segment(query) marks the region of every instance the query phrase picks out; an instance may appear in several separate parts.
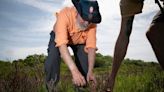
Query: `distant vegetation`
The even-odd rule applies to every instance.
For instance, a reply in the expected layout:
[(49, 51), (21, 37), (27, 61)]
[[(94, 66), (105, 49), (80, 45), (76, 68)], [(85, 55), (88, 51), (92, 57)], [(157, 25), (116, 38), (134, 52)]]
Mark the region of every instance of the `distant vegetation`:
[[(45, 78), (44, 69), (44, 64), (46, 57), (45, 55), (31, 55), (23, 59), (15, 60), (11, 62), (4, 61), (0, 61), (0, 92), (47, 92), (46, 89), (44, 82), (45, 81), (44, 76)], [(114, 90), (114, 92), (164, 92), (164, 72), (160, 67), (158, 63), (152, 62), (144, 62), (141, 60), (135, 60), (125, 59), (119, 71), (116, 82)], [(97, 52), (96, 56), (96, 60), (94, 72), (95, 72), (98, 83), (97, 89), (97, 92), (104, 92), (103, 90), (104, 84), (105, 86), (106, 79), (111, 70), (112, 61), (112, 57), (110, 56), (104, 56)], [(57, 88), (58, 92), (74, 92), (74, 88), (71, 81), (71, 76), (69, 71), (67, 67), (64, 63), (61, 63), (61, 78), (59, 84)], [(92, 88), (92, 87), (88, 86), (84, 91), (85, 92), (91, 92)]]

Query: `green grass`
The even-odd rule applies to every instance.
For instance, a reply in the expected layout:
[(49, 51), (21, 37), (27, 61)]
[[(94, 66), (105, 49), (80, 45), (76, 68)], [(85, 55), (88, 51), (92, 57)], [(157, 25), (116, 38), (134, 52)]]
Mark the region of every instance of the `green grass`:
[[(11, 63), (10, 62), (6, 62), (0, 61), (0, 92), (46, 92), (45, 81), (44, 67), (44, 63), (46, 56), (40, 55), (33, 55), (35, 56), (30, 56), (28, 57), (24, 60), (18, 60)], [(164, 72), (160, 67), (158, 63), (150, 62), (144, 62), (141, 60), (135, 60), (125, 59), (120, 68), (117, 76), (115, 86), (114, 88), (114, 92), (164, 92)], [(96, 91), (99, 92), (104, 92), (102, 91), (105, 85), (106, 80), (111, 70), (112, 61), (112, 57), (108, 56), (104, 56), (100, 54), (97, 54), (96, 59), (95, 67), (94, 71), (98, 84)], [(72, 83), (72, 79), (70, 71), (69, 71), (67, 66), (63, 63), (61, 63), (61, 75), (60, 80), (57, 87), (58, 92), (76, 92), (74, 91), (75, 87)], [(84, 90), (84, 92), (91, 92), (91, 87), (87, 86)]]

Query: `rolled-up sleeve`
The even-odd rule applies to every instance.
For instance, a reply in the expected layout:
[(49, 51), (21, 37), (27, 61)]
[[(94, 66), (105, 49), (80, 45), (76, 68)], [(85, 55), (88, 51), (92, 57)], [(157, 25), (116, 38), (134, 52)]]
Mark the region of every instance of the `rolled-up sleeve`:
[(68, 42), (68, 34), (67, 27), (68, 19), (65, 12), (67, 12), (63, 10), (58, 13), (56, 13), (57, 18), (56, 23), (54, 26), (54, 30), (53, 30), (55, 33), (55, 37), (56, 47), (58, 47), (64, 44), (67, 44)]
[(88, 30), (86, 43), (85, 50), (85, 52), (88, 52), (88, 48), (93, 48), (97, 49), (96, 44), (96, 25), (93, 26)]

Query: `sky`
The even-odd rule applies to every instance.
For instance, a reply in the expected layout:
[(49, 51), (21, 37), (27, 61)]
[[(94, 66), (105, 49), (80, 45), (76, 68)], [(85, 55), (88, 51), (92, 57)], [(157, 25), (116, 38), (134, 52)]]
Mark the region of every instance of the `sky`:
[[(54, 14), (61, 9), (66, 6), (72, 6), (71, 0), (0, 0), (0, 56), (0, 60), (9, 60), (9, 61), (26, 58), (28, 55), (39, 54), (43, 54), (47, 55), (47, 47), (49, 40), (50, 35), (49, 34), (51, 31), (56, 20)], [(148, 29), (152, 19), (158, 10), (158, 6), (154, 3), (154, 0), (145, 0), (145, 4), (143, 9), (143, 13), (136, 15), (135, 18), (133, 26), (133, 30), (131, 35), (130, 42), (126, 57), (124, 58), (136, 59), (148, 61), (153, 61), (157, 62), (156, 58), (148, 41), (145, 35), (145, 34)], [(101, 14), (102, 16), (102, 20), (101, 24), (98, 25), (97, 32), (97, 44), (98, 50), (97, 52), (102, 54), (104, 55), (108, 55), (113, 56), (114, 49), (115, 43), (119, 33), (120, 29), (121, 15), (120, 17), (119, 1), (121, 0), (98, 0)]]

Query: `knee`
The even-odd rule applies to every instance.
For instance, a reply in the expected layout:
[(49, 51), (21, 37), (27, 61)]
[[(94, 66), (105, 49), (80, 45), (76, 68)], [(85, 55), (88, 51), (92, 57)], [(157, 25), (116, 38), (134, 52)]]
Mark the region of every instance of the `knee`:
[(130, 37), (130, 33), (124, 32), (122, 32), (119, 36), (117, 40), (117, 41), (122, 43), (125, 42), (129, 42)]
[(154, 25), (151, 25), (146, 33), (146, 37), (149, 38), (153, 36), (154, 35), (154, 31), (155, 29)]

